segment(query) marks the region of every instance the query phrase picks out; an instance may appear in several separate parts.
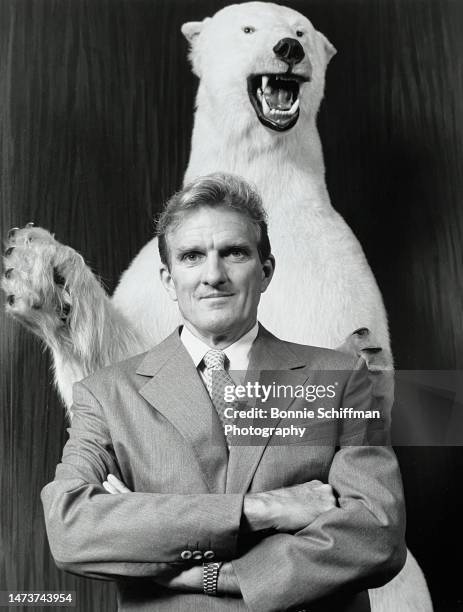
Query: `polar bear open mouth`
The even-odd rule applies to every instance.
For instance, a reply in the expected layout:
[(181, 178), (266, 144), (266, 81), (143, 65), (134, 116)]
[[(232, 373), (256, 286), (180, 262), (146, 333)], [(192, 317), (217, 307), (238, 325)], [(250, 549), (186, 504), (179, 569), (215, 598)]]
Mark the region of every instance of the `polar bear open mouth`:
[(296, 124), (299, 116), (299, 92), (301, 83), (308, 80), (295, 75), (279, 74), (262, 74), (248, 77), (248, 93), (252, 104), (260, 121), (266, 126), (274, 130), (283, 131), (290, 129)]

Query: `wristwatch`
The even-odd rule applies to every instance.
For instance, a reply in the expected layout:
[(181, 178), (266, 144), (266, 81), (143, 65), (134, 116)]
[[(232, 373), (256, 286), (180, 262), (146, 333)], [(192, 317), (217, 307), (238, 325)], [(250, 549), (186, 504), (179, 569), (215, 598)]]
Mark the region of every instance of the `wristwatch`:
[(207, 562), (203, 564), (203, 590), (206, 595), (211, 596), (217, 596), (217, 589), (219, 570), (223, 563), (221, 562)]

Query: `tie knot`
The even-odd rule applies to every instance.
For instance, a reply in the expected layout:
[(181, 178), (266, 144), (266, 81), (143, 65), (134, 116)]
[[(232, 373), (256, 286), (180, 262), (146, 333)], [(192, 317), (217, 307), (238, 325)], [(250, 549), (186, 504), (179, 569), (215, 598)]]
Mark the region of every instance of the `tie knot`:
[(206, 353), (204, 357), (204, 361), (206, 368), (213, 370), (225, 370), (225, 363), (226, 357), (225, 353), (221, 350), (217, 349), (212, 349)]

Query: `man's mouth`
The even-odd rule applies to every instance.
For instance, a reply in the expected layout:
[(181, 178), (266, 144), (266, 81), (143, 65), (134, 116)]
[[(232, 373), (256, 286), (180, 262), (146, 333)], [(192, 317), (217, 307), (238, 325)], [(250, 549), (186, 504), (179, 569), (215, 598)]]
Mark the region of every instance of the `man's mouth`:
[(277, 131), (286, 131), (295, 125), (299, 116), (299, 100), (300, 84), (311, 79), (285, 73), (286, 74), (265, 74), (250, 76), (247, 81), (249, 97), (259, 119), (265, 126)]
[(201, 295), (201, 299), (210, 299), (225, 298), (230, 297), (234, 294), (230, 293), (213, 293), (202, 296)]

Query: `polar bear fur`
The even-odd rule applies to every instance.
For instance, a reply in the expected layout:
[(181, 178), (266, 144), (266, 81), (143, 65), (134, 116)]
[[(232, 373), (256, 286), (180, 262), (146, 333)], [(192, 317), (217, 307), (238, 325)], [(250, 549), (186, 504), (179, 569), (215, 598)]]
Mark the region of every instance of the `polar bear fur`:
[[(335, 52), (329, 41), (301, 14), (291, 9), (269, 3), (252, 2), (229, 6), (203, 21), (184, 24), (182, 30), (190, 45), (190, 58), (199, 82), (190, 160), (184, 181), (217, 171), (238, 173), (258, 187), (269, 215), (269, 234), (277, 264), (274, 278), (260, 305), (259, 319), (270, 329), (285, 340), (336, 348), (357, 328), (368, 328), (382, 350), (382, 367), (392, 367), (386, 314), (379, 290), (360, 245), (342, 217), (332, 208), (325, 183), (322, 149), (316, 125), (316, 117), (324, 90), (326, 66)], [(72, 383), (91, 373), (92, 369), (151, 347), (167, 335), (179, 321), (177, 311), (160, 284), (158, 272), (160, 264), (156, 238), (146, 245), (123, 275), (111, 302), (79, 256), (43, 233), (28, 229), (14, 239), (14, 267), (19, 271), (22, 257), (23, 270), (16, 281), (8, 277), (1, 284), (9, 296), (7, 310), (44, 339), (53, 352), (57, 383), (65, 402), (70, 405)], [(297, 38), (304, 51), (304, 58), (293, 67), (293, 73), (304, 78), (299, 87), (299, 113), (297, 123), (287, 131), (274, 130), (261, 123), (251, 102), (247, 82), (251, 75), (286, 73), (289, 66), (275, 55), (273, 48), (282, 38)], [(385, 587), (369, 592), (374, 612), (426, 612), (432, 608), (425, 582), (415, 560), (409, 553), (405, 569)], [(68, 301), (71, 313), (66, 332), (56, 321), (56, 304)], [(65, 287), (53, 287), (53, 267), (59, 259)], [(36, 249), (30, 271), (26, 273), (21, 248)], [(33, 305), (33, 295), (41, 297), (41, 304), (50, 303), (50, 311), (42, 314)], [(37, 287), (38, 279), (47, 279), (48, 287)], [(34, 277), (27, 288), (25, 279), (28, 274)], [(46, 256), (39, 254), (43, 242)], [(35, 243), (29, 239), (34, 231)]]
[[(316, 116), (323, 95), (326, 67), (335, 50), (332, 45), (300, 13), (285, 7), (257, 2), (227, 7), (202, 22), (185, 24), (182, 30), (190, 42), (193, 71), (200, 77), (190, 159), (184, 182), (215, 171), (227, 171), (242, 175), (258, 187), (269, 215), (269, 233), (277, 265), (274, 279), (260, 305), (260, 321), (282, 337), (292, 341), (336, 348), (352, 331), (361, 327), (368, 327), (391, 363), (387, 319), (379, 290), (359, 243), (340, 215), (332, 208), (325, 183), (322, 149), (316, 125)], [(251, 74), (284, 72), (287, 66), (273, 54), (272, 48), (282, 37), (294, 37), (297, 30), (305, 33), (300, 40), (307, 56), (294, 68), (299, 74), (311, 73), (311, 81), (300, 85), (300, 119), (290, 131), (279, 133), (266, 128), (258, 121), (247, 92), (247, 77)], [(115, 305), (137, 325), (152, 345), (177, 323), (177, 313), (155, 275), (160, 262), (155, 239), (142, 250), (122, 277), (113, 299)], [(248, 25), (256, 28), (253, 34), (245, 34), (242, 28)]]

